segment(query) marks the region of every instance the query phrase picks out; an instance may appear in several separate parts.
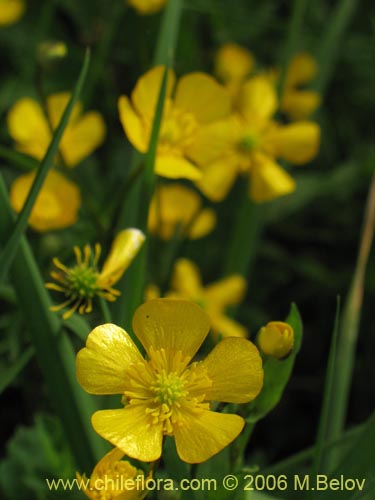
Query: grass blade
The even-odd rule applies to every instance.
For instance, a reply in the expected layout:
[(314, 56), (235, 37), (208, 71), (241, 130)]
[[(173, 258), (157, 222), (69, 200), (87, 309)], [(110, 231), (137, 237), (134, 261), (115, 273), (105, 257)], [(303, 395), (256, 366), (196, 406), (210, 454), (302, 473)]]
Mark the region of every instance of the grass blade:
[(9, 367), (5, 370), (1, 372), (0, 377), (0, 395), (25, 367), (34, 355), (34, 351), (33, 347), (29, 347), (26, 351), (22, 353), (20, 357)]

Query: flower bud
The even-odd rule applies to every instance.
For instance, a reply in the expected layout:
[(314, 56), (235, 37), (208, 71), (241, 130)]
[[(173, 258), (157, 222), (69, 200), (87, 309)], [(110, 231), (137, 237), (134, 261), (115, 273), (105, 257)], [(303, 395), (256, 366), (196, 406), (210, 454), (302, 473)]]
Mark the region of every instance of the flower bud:
[(258, 334), (257, 342), (260, 350), (263, 354), (273, 357), (277, 359), (282, 359), (290, 353), (294, 344), (294, 333), (293, 329), (289, 324), (279, 321), (268, 322), (267, 325), (261, 328)]

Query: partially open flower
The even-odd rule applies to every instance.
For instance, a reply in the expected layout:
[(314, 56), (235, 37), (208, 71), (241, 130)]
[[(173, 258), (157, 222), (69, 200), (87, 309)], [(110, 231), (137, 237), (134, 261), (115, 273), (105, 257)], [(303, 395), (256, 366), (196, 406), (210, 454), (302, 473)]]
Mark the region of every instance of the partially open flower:
[(162, 9), (167, 2), (167, 0), (127, 0), (128, 4), (132, 6), (139, 14), (144, 15), (152, 14)]
[[(40, 104), (33, 99), (25, 97), (16, 102), (10, 110), (7, 118), (9, 133), (16, 142), (17, 149), (24, 153), (39, 159), (43, 158), (52, 139), (52, 131), (56, 129), (70, 97), (69, 93), (64, 92), (48, 96), (46, 104), (48, 116), (46, 116)], [(97, 112), (92, 111), (84, 114), (80, 103), (76, 103), (73, 109), (67, 126), (64, 131), (60, 144), (60, 153), (67, 167), (73, 167), (82, 161), (85, 157), (89, 155), (103, 142), (105, 134), (105, 125), (101, 115)]]
[[(30, 215), (29, 222), (30, 226), (37, 231), (42, 232), (50, 231), (65, 228), (74, 224), (78, 217), (78, 212), (81, 205), (81, 198), (79, 188), (72, 182), (67, 179), (61, 174), (54, 170), (50, 170), (39, 193)], [(17, 177), (13, 183), (10, 190), (10, 198), (12, 207), (16, 212), (20, 212), (23, 207), (36, 175), (35, 171)]]
[(0, 26), (6, 26), (14, 23), (18, 21), (23, 14), (25, 9), (25, 4), (24, 0), (0, 0)]
[(150, 232), (166, 240), (173, 238), (177, 230), (182, 235), (191, 239), (198, 239), (208, 234), (214, 227), (216, 223), (216, 216), (214, 210), (207, 208), (201, 209), (202, 201), (198, 193), (181, 184), (160, 185), (155, 193), (150, 206), (148, 224)]
[(257, 339), (258, 346), (261, 352), (269, 356), (279, 359), (283, 358), (291, 352), (294, 344), (294, 332), (292, 327), (287, 323), (279, 321), (268, 322), (270, 323), (260, 329)]
[(192, 302), (174, 299), (156, 299), (139, 306), (133, 318), (133, 330), (147, 352), (147, 359), (143, 357), (127, 332), (113, 324), (106, 324), (96, 327), (88, 336), (86, 346), (77, 355), (77, 379), (85, 390), (93, 394), (121, 394), (124, 408), (98, 411), (92, 417), (92, 424), (97, 433), (119, 448), (130, 457), (147, 462), (151, 462), (161, 457), (163, 436), (169, 435), (174, 437), (179, 458), (189, 463), (200, 463), (218, 453), (238, 436), (245, 423), (242, 417), (234, 414), (220, 413), (211, 409), (211, 402), (245, 403), (254, 399), (261, 390), (263, 382), (263, 371), (261, 358), (254, 344), (243, 338), (227, 338), (218, 343), (203, 361), (191, 362), (207, 335), (210, 327), (209, 318), (201, 308)]
[(126, 460), (122, 460), (125, 454), (120, 449), (114, 448), (97, 463), (88, 481), (85, 475), (81, 476), (77, 471), (76, 475), (81, 489), (90, 500), (141, 500), (147, 495), (147, 490), (143, 488), (145, 484), (145, 475), (143, 471), (134, 467)]
[(58, 311), (66, 307), (70, 308), (63, 315), (63, 319), (68, 319), (76, 310), (81, 314), (92, 312), (92, 302), (95, 297), (102, 297), (108, 301), (114, 301), (121, 293), (112, 287), (120, 279), (143, 244), (145, 238), (143, 233), (137, 229), (127, 229), (120, 232), (113, 242), (109, 255), (104, 263), (101, 271), (98, 270), (98, 263), (101, 252), (101, 246), (97, 243), (93, 252), (89, 245), (84, 246), (83, 253), (78, 247), (74, 247), (77, 264), (71, 268), (67, 267), (54, 257), (53, 262), (57, 270), (51, 271), (50, 275), (58, 283), (46, 283), (46, 288), (63, 293), (66, 299), (62, 304), (49, 308), (53, 311)]

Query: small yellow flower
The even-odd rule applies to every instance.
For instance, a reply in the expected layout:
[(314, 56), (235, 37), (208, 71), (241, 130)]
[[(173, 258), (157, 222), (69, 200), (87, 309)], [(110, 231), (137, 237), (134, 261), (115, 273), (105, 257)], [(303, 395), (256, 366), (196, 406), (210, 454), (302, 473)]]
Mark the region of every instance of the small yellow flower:
[[(80, 192), (77, 186), (55, 170), (50, 170), (48, 173), (31, 212), (29, 223), (32, 228), (39, 232), (43, 232), (60, 229), (71, 226), (76, 222), (81, 202)], [(20, 212), (25, 202), (35, 178), (36, 172), (32, 172), (19, 176), (12, 184), (10, 191), (10, 199), (12, 207), (16, 212)]]
[(190, 363), (209, 332), (209, 319), (202, 309), (192, 302), (166, 299), (155, 299), (142, 305), (136, 310), (133, 320), (133, 330), (147, 352), (147, 359), (143, 358), (135, 344), (124, 330), (113, 324), (100, 325), (88, 335), (86, 347), (77, 354), (77, 379), (85, 390), (93, 394), (122, 394), (123, 409), (97, 411), (92, 417), (92, 424), (97, 433), (131, 457), (142, 461), (149, 462), (159, 459), (162, 453), (163, 435), (174, 436), (178, 455), (184, 462), (199, 464), (219, 452), (236, 438), (244, 427), (244, 420), (238, 415), (214, 412), (210, 408), (210, 401), (245, 403), (255, 398), (260, 391), (263, 383), (263, 372), (261, 359), (257, 348), (245, 338), (227, 338), (218, 343), (208, 356), (202, 361)]
[[(70, 98), (70, 94), (65, 92), (48, 96), (46, 105), (48, 113), (48, 119), (39, 103), (30, 98), (23, 98), (16, 102), (10, 110), (7, 118), (9, 133), (15, 141), (18, 150), (38, 159), (42, 159), (46, 152), (52, 138), (52, 132), (57, 126), (65, 108)], [(78, 102), (74, 107), (60, 143), (60, 153), (67, 167), (73, 167), (89, 155), (103, 142), (105, 134), (105, 125), (100, 113), (92, 111), (82, 115), (82, 105)]]
[(22, 0), (0, 0), (0, 26), (4, 26), (12, 24), (18, 21), (23, 14), (25, 10), (25, 2)]
[(103, 265), (102, 270), (98, 271), (98, 263), (101, 252), (101, 246), (96, 243), (94, 253), (89, 245), (84, 246), (83, 253), (76, 245), (74, 248), (77, 264), (71, 268), (66, 267), (58, 258), (54, 258), (53, 262), (57, 270), (51, 271), (50, 276), (59, 283), (46, 283), (46, 288), (63, 293), (66, 299), (62, 304), (49, 308), (53, 311), (58, 311), (66, 307), (70, 307), (63, 315), (63, 319), (68, 319), (76, 310), (81, 314), (92, 312), (92, 300), (96, 297), (102, 297), (108, 301), (114, 301), (121, 293), (112, 287), (122, 276), (138, 252), (143, 243), (145, 238), (143, 233), (137, 229), (127, 229), (120, 232), (114, 240), (109, 254)]
[(247, 329), (232, 319), (225, 315), (225, 309), (230, 306), (239, 304), (244, 298), (246, 291), (246, 280), (240, 275), (234, 274), (209, 285), (203, 286), (198, 268), (192, 261), (182, 258), (176, 261), (172, 276), (171, 289), (167, 296), (173, 298), (187, 299), (195, 302), (201, 306), (209, 316), (213, 333), (225, 337), (247, 337)]
[(320, 128), (315, 122), (303, 121), (287, 125), (277, 124), (272, 118), (278, 107), (276, 92), (267, 76), (259, 75), (249, 79), (242, 87), (237, 106), (239, 110), (229, 119), (211, 124), (201, 130), (191, 149), (191, 157), (202, 166), (203, 177), (195, 183), (207, 197), (214, 201), (221, 201), (228, 193), (238, 174), (248, 175), (249, 179), (249, 195), (256, 202), (268, 201), (292, 192), (295, 188), (295, 181), (277, 162), (278, 157), (293, 164), (300, 165), (308, 162), (317, 154), (320, 138)]
[(39, 61), (43, 64), (48, 64), (56, 60), (63, 59), (67, 54), (67, 47), (65, 43), (60, 41), (43, 41), (38, 46), (38, 57)]
[(88, 482), (85, 475), (81, 476), (77, 471), (76, 476), (78, 481), (81, 486), (81, 489), (90, 500), (141, 500), (146, 496), (147, 491), (141, 489), (145, 482), (145, 475), (143, 471), (132, 466), (129, 461), (123, 460), (124, 454), (121, 450), (114, 448), (101, 459), (95, 467)]
[(136, 9), (139, 14), (143, 15), (152, 14), (162, 9), (167, 2), (167, 0), (127, 0), (129, 5)]
[(233, 43), (229, 43), (221, 46), (217, 52), (215, 58), (215, 73), (218, 77), (226, 86), (234, 98), (236, 98), (241, 86), (241, 85), (253, 70), (255, 65), (255, 60), (253, 54), (248, 49)]
[(180, 184), (159, 185), (150, 204), (148, 224), (150, 231), (155, 234), (166, 240), (173, 238), (177, 231), (191, 239), (197, 239), (209, 234), (216, 224), (216, 216), (214, 211), (208, 208), (202, 209), (202, 202), (200, 196), (194, 191)]
[(315, 77), (317, 73), (317, 64), (315, 59), (310, 55), (306, 53), (300, 53), (293, 58), (288, 66), (286, 76), (281, 104), (281, 110), (283, 111), (294, 120), (302, 120), (311, 116), (320, 104), (321, 100), (319, 93), (311, 90), (301, 89), (301, 87), (311, 82)]
[[(170, 69), (168, 76), (167, 91), (160, 132), (155, 167), (155, 171), (158, 175), (170, 178), (184, 178), (195, 180), (201, 177), (201, 173), (195, 162), (191, 161), (190, 148), (195, 139), (200, 133), (202, 126), (228, 116), (230, 111), (230, 94), (211, 77), (203, 73), (191, 73), (181, 78), (175, 86), (175, 74)], [(138, 151), (144, 153), (148, 150), (149, 142), (155, 110), (164, 71), (164, 67), (158, 66), (149, 71), (139, 79), (131, 95), (131, 101), (125, 96), (119, 97), (119, 107), (120, 119), (128, 139)], [(173, 99), (172, 94), (174, 87), (176, 87)]]
[(269, 323), (260, 329), (257, 339), (258, 346), (261, 352), (269, 356), (279, 359), (283, 358), (291, 352), (294, 344), (294, 332), (292, 327), (286, 323), (278, 321), (269, 322)]

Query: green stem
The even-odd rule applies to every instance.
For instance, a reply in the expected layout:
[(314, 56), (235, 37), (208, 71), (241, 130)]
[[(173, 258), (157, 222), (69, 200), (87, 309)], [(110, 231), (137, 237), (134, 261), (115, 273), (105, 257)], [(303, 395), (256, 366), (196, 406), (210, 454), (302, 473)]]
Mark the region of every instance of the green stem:
[(103, 297), (99, 297), (99, 301), (100, 307), (102, 313), (103, 319), (105, 323), (113, 323), (112, 318), (110, 310), (106, 301)]

